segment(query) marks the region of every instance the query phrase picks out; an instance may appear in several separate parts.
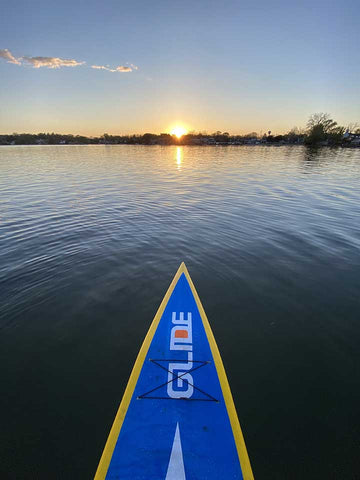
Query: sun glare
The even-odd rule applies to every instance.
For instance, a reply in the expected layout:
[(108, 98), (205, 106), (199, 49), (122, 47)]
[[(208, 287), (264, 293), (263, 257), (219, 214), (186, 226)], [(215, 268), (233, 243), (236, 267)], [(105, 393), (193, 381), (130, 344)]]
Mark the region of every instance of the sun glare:
[(177, 147), (176, 156), (177, 164), (179, 168), (182, 162), (182, 149), (181, 147)]
[(180, 138), (187, 133), (187, 129), (185, 127), (178, 125), (171, 129), (170, 133), (178, 138)]

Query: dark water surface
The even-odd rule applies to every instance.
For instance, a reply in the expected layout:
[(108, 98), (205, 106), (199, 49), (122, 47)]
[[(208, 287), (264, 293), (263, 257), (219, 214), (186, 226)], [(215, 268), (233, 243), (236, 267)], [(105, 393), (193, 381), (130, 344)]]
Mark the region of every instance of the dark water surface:
[(359, 370), (360, 330), (360, 150), (333, 150), (309, 151), (303, 148), (229, 147), (52, 146), (22, 147), (0, 147), (0, 354), (1, 370), (0, 423), (0, 479), (92, 479), (141, 342), (181, 260), (186, 262), (210, 321), (224, 361), (256, 479), (360, 479), (360, 399)]

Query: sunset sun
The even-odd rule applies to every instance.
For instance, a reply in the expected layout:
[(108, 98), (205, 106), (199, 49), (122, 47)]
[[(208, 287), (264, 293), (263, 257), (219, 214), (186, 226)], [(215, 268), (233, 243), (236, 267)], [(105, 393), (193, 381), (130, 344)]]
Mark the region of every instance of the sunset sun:
[(185, 127), (178, 125), (175, 126), (175, 127), (170, 130), (170, 133), (178, 138), (180, 138), (187, 133), (187, 129)]

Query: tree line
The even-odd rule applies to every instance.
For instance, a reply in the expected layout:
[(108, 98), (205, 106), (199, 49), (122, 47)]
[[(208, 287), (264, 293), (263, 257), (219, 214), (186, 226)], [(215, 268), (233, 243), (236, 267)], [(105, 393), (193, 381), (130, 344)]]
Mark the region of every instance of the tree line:
[(110, 135), (106, 133), (97, 137), (90, 137), (79, 135), (51, 133), (40, 133), (36, 134), (22, 133), (16, 133), (4, 135), (0, 135), (0, 145), (57, 145), (106, 144), (177, 145), (208, 145), (217, 144), (224, 145), (233, 144), (237, 145), (248, 144), (304, 144), (312, 146), (323, 145), (335, 146), (340, 145), (345, 146), (350, 145), (353, 137), (360, 134), (360, 127), (356, 124), (350, 124), (346, 127), (338, 125), (328, 113), (315, 113), (309, 117), (306, 128), (295, 127), (285, 134), (275, 135), (270, 131), (264, 134), (253, 132), (243, 135), (231, 135), (227, 132), (216, 131), (210, 134), (206, 132), (190, 132), (180, 138), (166, 133), (157, 134), (147, 133), (140, 135)]

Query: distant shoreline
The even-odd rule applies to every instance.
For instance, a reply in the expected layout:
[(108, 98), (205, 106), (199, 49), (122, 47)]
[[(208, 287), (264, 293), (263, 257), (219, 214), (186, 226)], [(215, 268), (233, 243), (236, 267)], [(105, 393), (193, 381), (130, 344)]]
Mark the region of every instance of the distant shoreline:
[(29, 146), (64, 145), (120, 145), (173, 146), (285, 146), (295, 146), (306, 145), (319, 147), (326, 146), (335, 146), (356, 148), (360, 146), (360, 133), (332, 134), (323, 134), (314, 138), (308, 133), (293, 130), (284, 135), (272, 135), (270, 131), (266, 134), (259, 135), (255, 132), (245, 135), (231, 135), (227, 132), (216, 132), (212, 134), (198, 133), (189, 133), (179, 137), (166, 133), (156, 134), (146, 133), (142, 135), (110, 135), (106, 134), (96, 137), (89, 137), (80, 135), (49, 133), (30, 134), (26, 133), (17, 133), (5, 135), (0, 135), (0, 146), (15, 146), (25, 145)]
[(322, 144), (314, 145), (309, 145), (302, 143), (295, 144), (293, 143), (268, 143), (265, 142), (261, 143), (236, 143), (238, 144), (228, 143), (202, 144), (184, 144), (180, 143), (176, 144), (149, 144), (133, 143), (129, 144), (123, 143), (119, 144), (109, 143), (80, 143), (58, 144), (0, 144), (0, 147), (20, 147), (18, 146), (27, 147), (51, 147), (58, 146), (56, 147), (83, 146), (106, 146), (104, 147), (113, 146), (133, 146), (156, 147), (186, 147), (228, 147), (273, 147), (277, 148), (284, 147), (296, 147), (319, 148), (353, 148), (360, 148), (360, 144), (352, 145), (353, 144), (321, 145)]

